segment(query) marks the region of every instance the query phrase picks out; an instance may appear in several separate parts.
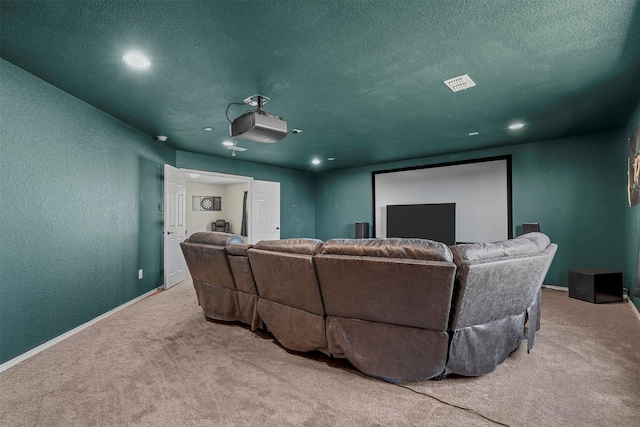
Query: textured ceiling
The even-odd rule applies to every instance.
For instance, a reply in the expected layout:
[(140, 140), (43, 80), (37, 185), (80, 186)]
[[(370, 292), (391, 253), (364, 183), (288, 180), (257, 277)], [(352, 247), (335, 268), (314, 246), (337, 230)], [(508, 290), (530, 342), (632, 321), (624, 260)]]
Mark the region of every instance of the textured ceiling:
[[(226, 157), (232, 155), (221, 143), (228, 139), (227, 105), (259, 92), (271, 98), (265, 110), (284, 117), (292, 128), (303, 130), (271, 145), (238, 139), (238, 145), (249, 149), (235, 158), (296, 169), (331, 169), (593, 133), (623, 127), (638, 104), (640, 88), (640, 4), (637, 0), (423, 1), (104, 1), (0, 1), (0, 56), (48, 82), (152, 136), (168, 135), (168, 144), (180, 150)], [(153, 64), (145, 71), (131, 70), (121, 58), (131, 48), (145, 52)], [(450, 91), (442, 81), (468, 73), (478, 86), (456, 94)], [(527, 124), (521, 131), (510, 131), (505, 127), (518, 119)], [(229, 114), (232, 119), (248, 109), (242, 106), (230, 106)], [(324, 160), (317, 168), (309, 163), (314, 156)]]

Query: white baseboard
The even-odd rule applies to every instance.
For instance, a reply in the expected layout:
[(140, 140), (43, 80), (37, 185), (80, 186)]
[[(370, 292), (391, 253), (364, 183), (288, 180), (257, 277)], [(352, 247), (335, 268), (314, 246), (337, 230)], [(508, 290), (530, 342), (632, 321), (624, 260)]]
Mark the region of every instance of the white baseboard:
[(541, 287), (551, 289), (553, 290), (564, 291), (568, 292), (568, 287), (557, 286), (553, 285), (544, 285)]
[(154, 289), (131, 300), (95, 318), (71, 330), (36, 347), (0, 365), (0, 373), (31, 357), (56, 344), (83, 330), (105, 318), (137, 302), (146, 297), (158, 292), (158, 289)]
[(639, 321), (640, 321), (640, 313), (635, 305), (632, 300), (633, 299), (629, 297), (628, 299), (628, 303), (631, 305), (632, 309), (636, 315)]

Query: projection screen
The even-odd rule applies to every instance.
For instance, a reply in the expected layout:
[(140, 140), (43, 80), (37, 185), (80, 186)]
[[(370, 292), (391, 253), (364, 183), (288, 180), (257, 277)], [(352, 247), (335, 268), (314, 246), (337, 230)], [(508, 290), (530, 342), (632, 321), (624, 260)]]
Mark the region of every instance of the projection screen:
[(506, 156), (460, 162), (372, 172), (373, 190), (373, 216), (375, 237), (386, 237), (386, 205), (426, 204), (431, 203), (456, 203), (456, 241), (460, 243), (465, 242), (488, 242), (505, 240), (512, 237), (511, 174), (511, 156)]

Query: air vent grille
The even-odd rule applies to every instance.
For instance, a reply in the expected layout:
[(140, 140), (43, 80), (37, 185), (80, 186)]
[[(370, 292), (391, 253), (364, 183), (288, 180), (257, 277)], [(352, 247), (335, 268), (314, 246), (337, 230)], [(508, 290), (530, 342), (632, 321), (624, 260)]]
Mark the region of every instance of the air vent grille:
[(457, 92), (463, 90), (476, 86), (475, 82), (466, 74), (461, 76), (451, 78), (453, 79), (445, 80), (444, 82), (453, 92)]

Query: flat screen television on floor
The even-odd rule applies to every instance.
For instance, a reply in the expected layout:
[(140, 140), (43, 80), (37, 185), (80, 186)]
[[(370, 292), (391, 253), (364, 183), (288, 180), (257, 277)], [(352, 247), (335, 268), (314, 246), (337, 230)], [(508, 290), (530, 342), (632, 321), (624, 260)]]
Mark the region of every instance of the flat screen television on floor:
[(387, 205), (387, 237), (412, 238), (420, 238), (433, 240), (442, 242), (448, 245), (453, 245), (456, 243), (455, 222), (456, 203), (440, 203), (435, 204), (392, 205)]

